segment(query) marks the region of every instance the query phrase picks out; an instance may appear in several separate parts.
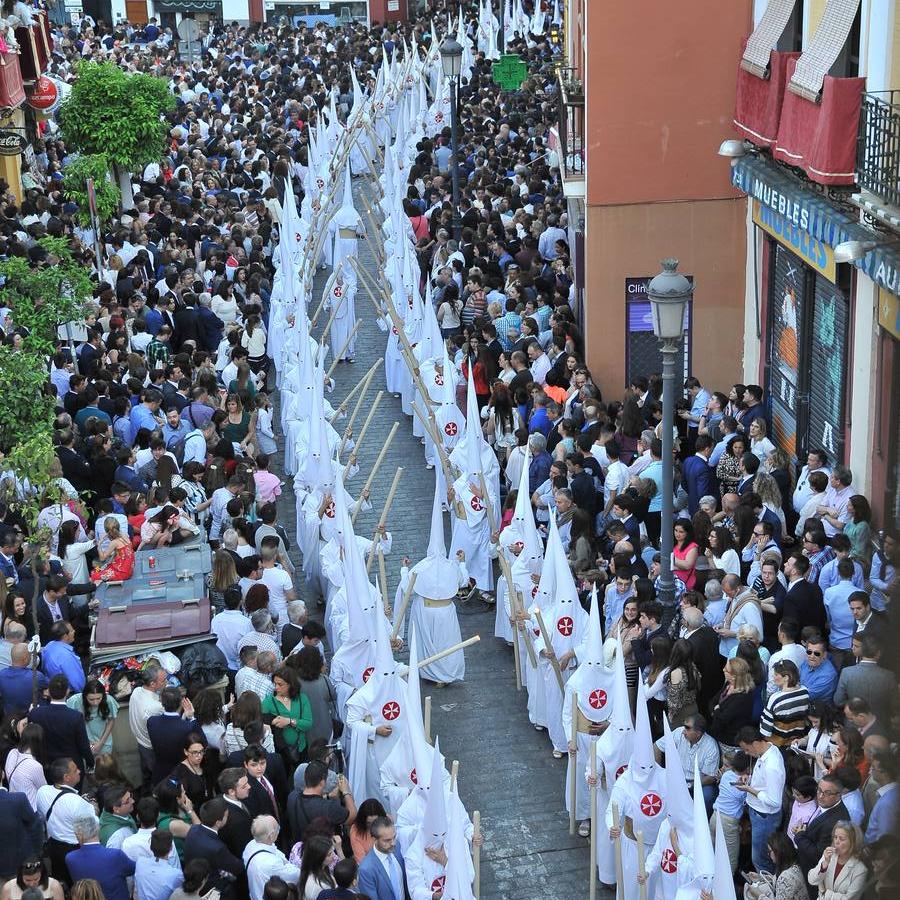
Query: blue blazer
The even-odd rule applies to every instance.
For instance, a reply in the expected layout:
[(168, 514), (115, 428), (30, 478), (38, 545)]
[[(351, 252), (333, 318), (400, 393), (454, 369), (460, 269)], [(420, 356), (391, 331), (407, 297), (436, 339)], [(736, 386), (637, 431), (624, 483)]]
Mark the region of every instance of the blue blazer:
[[(181, 716), (158, 714), (147, 719), (147, 729), (155, 759), (152, 775), (153, 784), (156, 784), (170, 774), (173, 769), (184, 759), (183, 744), (190, 732), (196, 732), (203, 736), (202, 727), (193, 719), (184, 720)], [(202, 743), (207, 744), (204, 736)]]
[(43, 820), (32, 809), (25, 794), (20, 792), (10, 792), (3, 788), (0, 792), (0, 821), (4, 826), (4, 839), (0, 844), (0, 877), (8, 879), (14, 877), (21, 863), (32, 856), (40, 856), (43, 842)]
[(34, 707), (28, 714), (29, 721), (41, 725), (44, 731), (44, 745), (48, 763), (60, 758), (72, 758), (83, 773), (93, 767), (94, 760), (86, 730), (83, 714), (60, 703), (52, 703)]
[[(360, 864), (358, 876), (358, 887), (360, 892), (366, 895), (372, 900), (397, 900), (387, 873), (373, 848), (369, 851)], [(406, 875), (404, 862), (399, 850), (395, 848), (394, 855), (400, 867), (403, 880), (404, 900), (409, 900), (410, 896), (406, 884)]]

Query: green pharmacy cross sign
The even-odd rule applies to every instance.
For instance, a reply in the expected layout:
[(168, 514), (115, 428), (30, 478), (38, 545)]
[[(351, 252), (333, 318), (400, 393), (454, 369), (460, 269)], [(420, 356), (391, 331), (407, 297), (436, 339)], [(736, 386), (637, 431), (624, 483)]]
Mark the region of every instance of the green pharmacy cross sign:
[(492, 79), (503, 90), (518, 90), (527, 75), (527, 66), (517, 54), (505, 54), (492, 67)]

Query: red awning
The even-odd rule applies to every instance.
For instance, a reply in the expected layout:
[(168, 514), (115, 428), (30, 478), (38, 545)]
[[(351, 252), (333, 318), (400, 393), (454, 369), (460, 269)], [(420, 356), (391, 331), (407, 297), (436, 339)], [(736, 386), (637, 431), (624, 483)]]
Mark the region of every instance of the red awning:
[(24, 81), (35, 81), (46, 69), (48, 64), (50, 52), (50, 42), (40, 23), (30, 26), (20, 26), (15, 28), (15, 33), (20, 49), (20, 65)]
[(17, 107), (24, 101), (25, 97), (22, 74), (19, 63), (19, 56), (12, 52), (0, 53), (0, 107)]
[(801, 54), (771, 51), (769, 65), (769, 78), (761, 78), (747, 70), (742, 61), (738, 68), (735, 116), (733, 121), (737, 129), (747, 140), (761, 147), (773, 147), (777, 139), (788, 74), (787, 65), (789, 61), (795, 61)]
[[(773, 150), (773, 158), (802, 169), (811, 180), (824, 185), (851, 185), (855, 184), (856, 147), (862, 96), (866, 82), (866, 78), (840, 78), (825, 76), (820, 101), (815, 103), (790, 91), (785, 92), (777, 141)], [(789, 60), (787, 70), (788, 81), (792, 76), (797, 60)]]

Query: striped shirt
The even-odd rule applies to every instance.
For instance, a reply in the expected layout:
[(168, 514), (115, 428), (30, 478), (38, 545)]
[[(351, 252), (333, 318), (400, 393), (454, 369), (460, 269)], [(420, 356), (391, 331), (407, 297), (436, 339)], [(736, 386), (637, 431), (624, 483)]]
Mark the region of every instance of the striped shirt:
[(800, 686), (771, 695), (768, 700), (760, 721), (760, 733), (767, 738), (776, 738), (778, 744), (805, 736), (808, 729), (806, 719), (809, 707), (809, 695), (806, 687)]

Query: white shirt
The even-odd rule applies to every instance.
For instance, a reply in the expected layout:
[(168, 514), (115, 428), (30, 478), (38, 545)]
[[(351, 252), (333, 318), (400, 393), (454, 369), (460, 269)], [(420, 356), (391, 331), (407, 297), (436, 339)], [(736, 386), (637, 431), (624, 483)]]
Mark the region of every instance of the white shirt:
[(546, 384), (546, 376), (552, 367), (552, 363), (546, 353), (542, 353), (537, 359), (532, 361), (530, 368), (534, 381), (542, 386)]
[(51, 785), (45, 785), (37, 790), (37, 811), (46, 821), (47, 813), (61, 791), (66, 795), (59, 799), (53, 807), (49, 822), (47, 822), (47, 832), (50, 837), (63, 843), (79, 844), (72, 828), (73, 822), (77, 817), (95, 815), (93, 806), (83, 798), (72, 788), (61, 788)]
[(269, 610), (279, 613), (279, 621), (282, 625), (287, 621), (286, 614), (287, 601), (286, 596), (287, 592), (293, 591), (293, 581), (290, 575), (278, 566), (273, 567), (263, 567), (261, 580), (267, 587), (269, 591)]
[(261, 900), (267, 881), (274, 876), (280, 877), (289, 884), (297, 884), (300, 876), (300, 869), (288, 861), (283, 852), (273, 845), (265, 844), (252, 839), (243, 850), (242, 859), (247, 872), (248, 883), (251, 900)]
[[(125, 838), (121, 846), (122, 852), (135, 862), (142, 858), (152, 858), (153, 854), (150, 849), (150, 839), (155, 828), (142, 828)], [(174, 868), (181, 869), (181, 864), (176, 850), (173, 843), (167, 862)]]
[(792, 502), (794, 510), (799, 514), (807, 502), (815, 493), (809, 483), (809, 476), (818, 471), (830, 476), (830, 470), (826, 468), (815, 469), (811, 470), (807, 464), (802, 469), (793, 494)]
[(239, 610), (224, 610), (213, 617), (210, 628), (217, 638), (217, 646), (225, 656), (229, 669), (236, 670), (240, 667), (238, 644), (241, 638), (253, 629), (249, 619)]
[(613, 489), (620, 493), (627, 487), (629, 479), (628, 469), (619, 459), (609, 463), (604, 484), (604, 504), (608, 503)]
[(154, 715), (161, 714), (163, 710), (161, 703), (157, 694), (140, 685), (133, 691), (129, 700), (129, 726), (138, 744), (146, 749), (152, 749), (147, 727), (147, 720)]
[(756, 796), (752, 793), (747, 793), (747, 802), (750, 807), (761, 814), (772, 814), (781, 810), (782, 798), (785, 785), (785, 772), (784, 761), (780, 751), (776, 746), (771, 745), (754, 765), (750, 781), (750, 786), (759, 792)]

